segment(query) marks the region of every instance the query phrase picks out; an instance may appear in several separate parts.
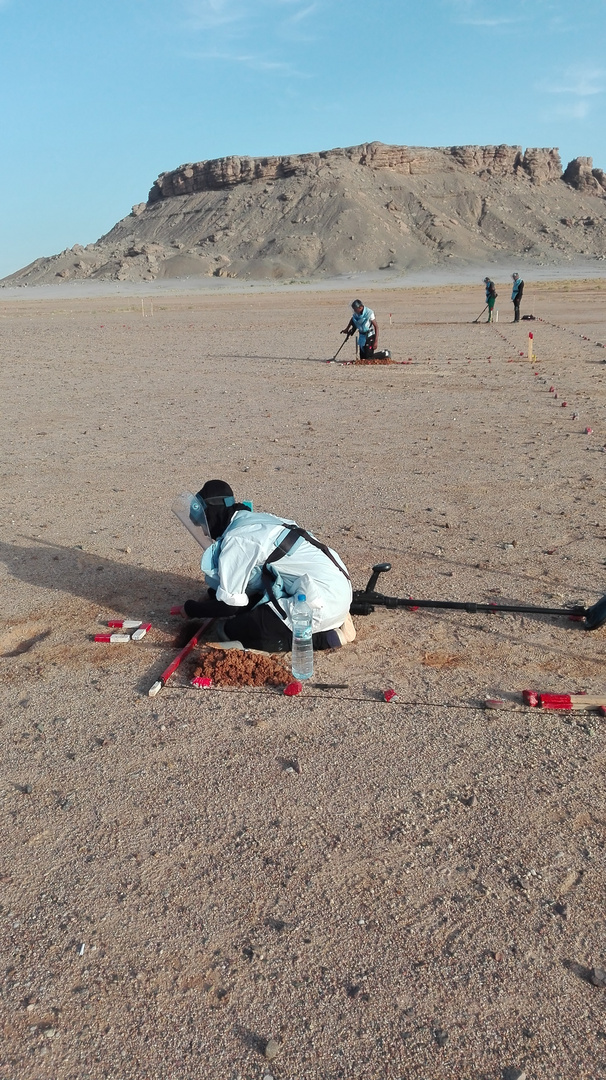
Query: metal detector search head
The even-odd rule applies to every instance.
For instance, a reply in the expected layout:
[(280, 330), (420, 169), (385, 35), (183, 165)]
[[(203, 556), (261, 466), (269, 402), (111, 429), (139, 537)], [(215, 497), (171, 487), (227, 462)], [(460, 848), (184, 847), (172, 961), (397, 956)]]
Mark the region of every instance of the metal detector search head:
[(585, 629), (589, 631), (597, 629), (606, 624), (606, 595), (585, 611)]

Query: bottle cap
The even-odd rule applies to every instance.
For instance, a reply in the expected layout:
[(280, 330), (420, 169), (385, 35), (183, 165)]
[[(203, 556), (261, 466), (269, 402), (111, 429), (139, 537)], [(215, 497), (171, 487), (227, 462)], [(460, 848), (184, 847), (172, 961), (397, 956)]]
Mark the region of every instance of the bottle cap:
[(305, 602), (306, 600), (306, 594), (300, 592), (297, 596), (297, 601)]

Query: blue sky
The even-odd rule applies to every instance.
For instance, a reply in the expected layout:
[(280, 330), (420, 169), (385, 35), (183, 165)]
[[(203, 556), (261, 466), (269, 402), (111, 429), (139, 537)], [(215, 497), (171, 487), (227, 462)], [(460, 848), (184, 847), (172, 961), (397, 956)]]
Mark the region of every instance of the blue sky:
[(157, 174), (187, 162), (233, 154), (262, 155), (306, 152), (376, 140), (395, 144), (434, 145), (513, 143), (525, 146), (559, 146), (564, 163), (576, 155), (593, 156), (595, 165), (606, 168), (606, 0), (500, 0), (249, 0), (0, 0), (0, 98), (3, 166), (0, 176), (0, 277), (37, 257), (96, 239), (146, 196)]

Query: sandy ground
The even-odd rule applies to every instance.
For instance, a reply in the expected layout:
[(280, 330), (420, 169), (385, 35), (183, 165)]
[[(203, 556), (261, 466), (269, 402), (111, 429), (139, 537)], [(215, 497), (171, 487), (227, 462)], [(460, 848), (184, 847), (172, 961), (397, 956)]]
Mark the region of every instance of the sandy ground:
[[(604, 454), (606, 428), (606, 282), (534, 285), (524, 306), (546, 321), (512, 325), (506, 286), (499, 287), (500, 324), (472, 325), (484, 301), (481, 287), (365, 293), (378, 314), (384, 346), (406, 365), (379, 368), (330, 365), (352, 298), (348, 293), (166, 296), (146, 319), (133, 297), (2, 302), (0, 312), (3, 450), (0, 659), (3, 842), (1, 906), (3, 963), (1, 1076), (11, 1080), (257, 1080), (376, 1080), (493, 1080), (525, 1074), (529, 1080), (595, 1080), (606, 1075), (605, 991), (588, 980), (592, 968), (606, 966), (604, 871), (606, 723), (602, 717), (515, 708), (523, 686), (545, 691), (604, 691), (604, 629), (591, 634), (567, 618), (380, 609), (356, 620), (358, 641), (344, 650), (316, 656), (316, 682), (348, 684), (344, 691), (306, 687), (303, 697), (286, 700), (279, 691), (195, 691), (181, 671), (155, 700), (146, 691), (174, 654), (171, 604), (200, 594), (197, 547), (168, 509), (175, 493), (220, 475), (259, 508), (294, 517), (340, 551), (359, 589), (377, 560), (394, 564), (379, 586), (390, 595), (563, 606), (595, 602), (605, 590)], [(155, 629), (140, 645), (102, 646), (90, 638), (115, 616), (149, 617)], [(512, 708), (485, 713), (485, 694), (501, 694)], [(536, 363), (527, 362), (528, 330), (535, 331)], [(381, 701), (388, 685), (400, 691), (398, 705)]]

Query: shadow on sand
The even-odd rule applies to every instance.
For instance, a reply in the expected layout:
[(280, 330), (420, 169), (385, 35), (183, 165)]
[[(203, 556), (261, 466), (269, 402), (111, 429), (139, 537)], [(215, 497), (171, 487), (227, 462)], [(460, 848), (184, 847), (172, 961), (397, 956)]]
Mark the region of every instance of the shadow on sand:
[(27, 584), (52, 591), (70, 593), (105, 608), (125, 614), (154, 610), (167, 615), (172, 605), (202, 594), (204, 590), (202, 582), (167, 571), (160, 571), (116, 561), (78, 549), (32, 539), (31, 543), (25, 546), (0, 541), (0, 561), (6, 565), (9, 575)]

